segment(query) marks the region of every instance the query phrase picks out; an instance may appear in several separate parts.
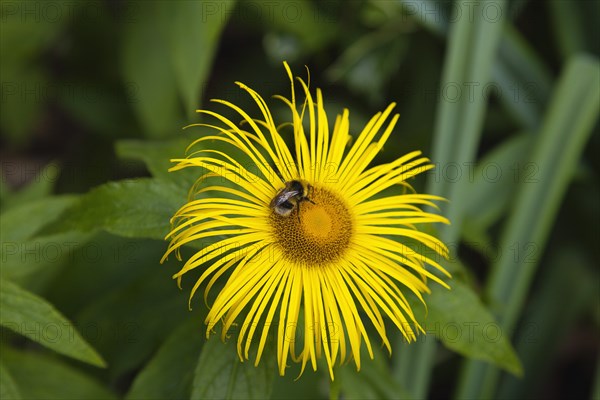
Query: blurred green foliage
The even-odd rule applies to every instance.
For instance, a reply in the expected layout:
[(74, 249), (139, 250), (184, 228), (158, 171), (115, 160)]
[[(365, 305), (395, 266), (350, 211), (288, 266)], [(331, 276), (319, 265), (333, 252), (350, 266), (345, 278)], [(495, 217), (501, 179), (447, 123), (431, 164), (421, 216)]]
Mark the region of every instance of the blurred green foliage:
[[(361, 398), (486, 397), (592, 397), (600, 386), (598, 371), (599, 207), (598, 115), (600, 108), (600, 1), (573, 2), (388, 0), (272, 1), (6, 1), (0, 4), (1, 97), (0, 140), (2, 144), (0, 310), (0, 398)], [(381, 163), (418, 148), (431, 156), (438, 167), (415, 185), (450, 198), (444, 210), (454, 225), (439, 232), (453, 252), (447, 267), (453, 274), (452, 291), (433, 286), (426, 310), (414, 302), (427, 334), (408, 347), (397, 332), (392, 357), (375, 347), (375, 361), (365, 360), (358, 374), (350, 364), (338, 367), (332, 384), (324, 367), (297, 380), (297, 365), (279, 378), (269, 348), (258, 367), (237, 361), (236, 349), (214, 337), (205, 341), (204, 302), (194, 300), (192, 313), (187, 310), (188, 281), (180, 292), (170, 277), (181, 265), (174, 258), (160, 265), (171, 216), (185, 201), (197, 171), (167, 172), (171, 158), (179, 157), (204, 128), (183, 126), (203, 121), (194, 110), (207, 107), (231, 117), (230, 110), (208, 102), (213, 98), (229, 100), (252, 114), (259, 110), (233, 82), (242, 81), (266, 97), (289, 94), (289, 84), (281, 64), (286, 59), (299, 76), (309, 67), (311, 88), (322, 87), (329, 118), (348, 107), (352, 134), (358, 132), (370, 116), (394, 101), (402, 118), (379, 159)], [(283, 103), (268, 101), (278, 122), (288, 119)]]

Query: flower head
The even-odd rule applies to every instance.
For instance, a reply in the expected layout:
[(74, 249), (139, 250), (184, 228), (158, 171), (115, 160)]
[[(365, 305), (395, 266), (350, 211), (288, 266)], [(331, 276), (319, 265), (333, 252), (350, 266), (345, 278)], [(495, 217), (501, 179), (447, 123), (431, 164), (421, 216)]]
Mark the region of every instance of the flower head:
[[(252, 343), (257, 342), (255, 364), (259, 363), (270, 330), (275, 329), (279, 373), (283, 375), (289, 358), (305, 367), (309, 360), (316, 371), (318, 358), (324, 356), (332, 379), (334, 364), (352, 358), (360, 369), (360, 350), (363, 340), (372, 359), (371, 341), (367, 333), (368, 323), (376, 330), (385, 346), (391, 352), (385, 321), (390, 320), (409, 342), (422, 330), (405, 296), (410, 292), (423, 302), (422, 294), (428, 292), (427, 279), (448, 287), (426, 264), (448, 276), (447, 272), (423, 250), (446, 257), (448, 250), (438, 239), (417, 229), (418, 225), (449, 221), (442, 216), (422, 210), (427, 206), (436, 208), (434, 201), (444, 200), (436, 196), (416, 193), (406, 181), (434, 166), (418, 151), (413, 151), (388, 164), (369, 166), (390, 136), (399, 116), (395, 115), (389, 120), (394, 104), (373, 116), (353, 143), (349, 131), (349, 112), (337, 116), (332, 131), (323, 106), (322, 92), (318, 89), (314, 98), (304, 80), (297, 78), (305, 98), (300, 109), (297, 108), (294, 79), (288, 65), (284, 63), (291, 85), (291, 99), (275, 96), (289, 107), (292, 117), (293, 145), (288, 147), (281, 134), (286, 125), (277, 126), (263, 98), (244, 84), (236, 83), (251, 96), (261, 111), (262, 119), (254, 119), (234, 104), (221, 100), (213, 100), (232, 109), (240, 115), (243, 123), (238, 125), (218, 113), (205, 110), (197, 111), (217, 119), (218, 125), (196, 124), (213, 128), (217, 134), (202, 137), (189, 146), (204, 145), (183, 159), (176, 159), (172, 170), (200, 166), (205, 172), (191, 191), (192, 197), (172, 218), (173, 227), (167, 238), (171, 241), (165, 257), (191, 241), (210, 242), (188, 260), (175, 277), (180, 284), (183, 275), (195, 269), (201, 270), (189, 298), (206, 282), (205, 299), (217, 281), (225, 282), (206, 316), (207, 338), (220, 320), (224, 339), (234, 323), (238, 325), (237, 351), (241, 360), (248, 359)], [(206, 143), (218, 143), (248, 157), (250, 164), (244, 165), (224, 151), (209, 148)], [(383, 195), (382, 191), (395, 187), (403, 188), (394, 194)], [(219, 184), (206, 184), (214, 177), (222, 178)]]

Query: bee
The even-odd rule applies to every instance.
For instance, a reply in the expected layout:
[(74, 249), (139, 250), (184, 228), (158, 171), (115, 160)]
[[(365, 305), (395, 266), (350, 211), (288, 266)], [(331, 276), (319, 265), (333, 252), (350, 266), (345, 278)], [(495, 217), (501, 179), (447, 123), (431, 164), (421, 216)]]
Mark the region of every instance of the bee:
[(299, 217), (299, 209), (301, 201), (308, 201), (315, 204), (312, 200), (309, 199), (309, 192), (313, 189), (311, 185), (301, 180), (292, 180), (285, 183), (285, 187), (279, 191), (270, 203), (270, 207), (279, 215), (285, 217), (289, 216), (295, 208), (298, 208), (298, 219)]

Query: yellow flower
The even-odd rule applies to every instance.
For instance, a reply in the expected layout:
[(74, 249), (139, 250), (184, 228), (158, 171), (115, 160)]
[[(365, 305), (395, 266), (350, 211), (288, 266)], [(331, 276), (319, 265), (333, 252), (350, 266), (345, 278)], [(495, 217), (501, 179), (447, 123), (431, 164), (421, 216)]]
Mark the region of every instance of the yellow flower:
[[(197, 268), (202, 271), (190, 294), (190, 301), (202, 283), (206, 282), (205, 301), (211, 288), (219, 280), (225, 281), (206, 317), (207, 337), (221, 319), (223, 340), (234, 323), (238, 326), (237, 350), (241, 360), (248, 359), (252, 342), (257, 340), (255, 364), (259, 362), (272, 326), (276, 328), (276, 343), (279, 374), (284, 375), (289, 356), (295, 362), (302, 362), (302, 372), (309, 361), (317, 370), (317, 359), (324, 355), (332, 381), (334, 364), (352, 358), (360, 370), (360, 348), (363, 340), (372, 359), (371, 341), (367, 334), (367, 323), (375, 328), (390, 353), (391, 349), (384, 320), (390, 320), (410, 342), (421, 329), (405, 296), (405, 291), (411, 292), (424, 303), (422, 293), (428, 293), (427, 279), (448, 287), (438, 276), (426, 268), (425, 263), (450, 276), (434, 259), (425, 255), (423, 249), (447, 257), (447, 247), (434, 237), (416, 229), (416, 225), (449, 221), (442, 216), (421, 210), (424, 206), (436, 207), (433, 201), (444, 200), (437, 196), (415, 193), (406, 180), (434, 167), (418, 150), (389, 163), (368, 168), (390, 135), (399, 116), (395, 115), (387, 122), (395, 104), (374, 115), (350, 147), (349, 114), (347, 110), (337, 117), (331, 134), (323, 104), (322, 92), (317, 88), (315, 100), (303, 79), (297, 78), (306, 97), (299, 111), (296, 105), (294, 78), (288, 65), (284, 63), (291, 85), (291, 100), (278, 96), (291, 110), (292, 122), (278, 127), (261, 95), (241, 83), (236, 83), (250, 94), (262, 113), (262, 119), (254, 119), (234, 104), (221, 100), (214, 100), (238, 112), (244, 122), (239, 126), (218, 113), (201, 109), (197, 112), (216, 118), (222, 125), (194, 124), (213, 128), (221, 134), (204, 136), (193, 143), (206, 145), (182, 159), (176, 159), (173, 171), (188, 167), (200, 167), (208, 172), (201, 176), (191, 192), (194, 196), (172, 218), (173, 228), (167, 237), (171, 242), (164, 257), (193, 241), (213, 241), (190, 258), (175, 276), (180, 284), (183, 275)], [(207, 141), (218, 142), (248, 156), (253, 165), (243, 165), (226, 152), (206, 148)], [(293, 126), (293, 147), (289, 149), (280, 132), (285, 125)], [(380, 192), (397, 185), (403, 189), (401, 193), (384, 196)], [(220, 176), (222, 184), (207, 186), (208, 178)]]

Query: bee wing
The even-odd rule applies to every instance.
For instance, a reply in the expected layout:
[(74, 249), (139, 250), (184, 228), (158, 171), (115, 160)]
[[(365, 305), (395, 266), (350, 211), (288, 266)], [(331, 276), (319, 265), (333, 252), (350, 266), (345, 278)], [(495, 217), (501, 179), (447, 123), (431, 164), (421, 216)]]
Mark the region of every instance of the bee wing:
[(301, 194), (301, 192), (297, 190), (292, 190), (287, 187), (285, 188), (280, 190), (276, 196), (275, 196), (271, 202), (271, 207), (281, 204), (287, 201), (291, 198), (297, 196)]

